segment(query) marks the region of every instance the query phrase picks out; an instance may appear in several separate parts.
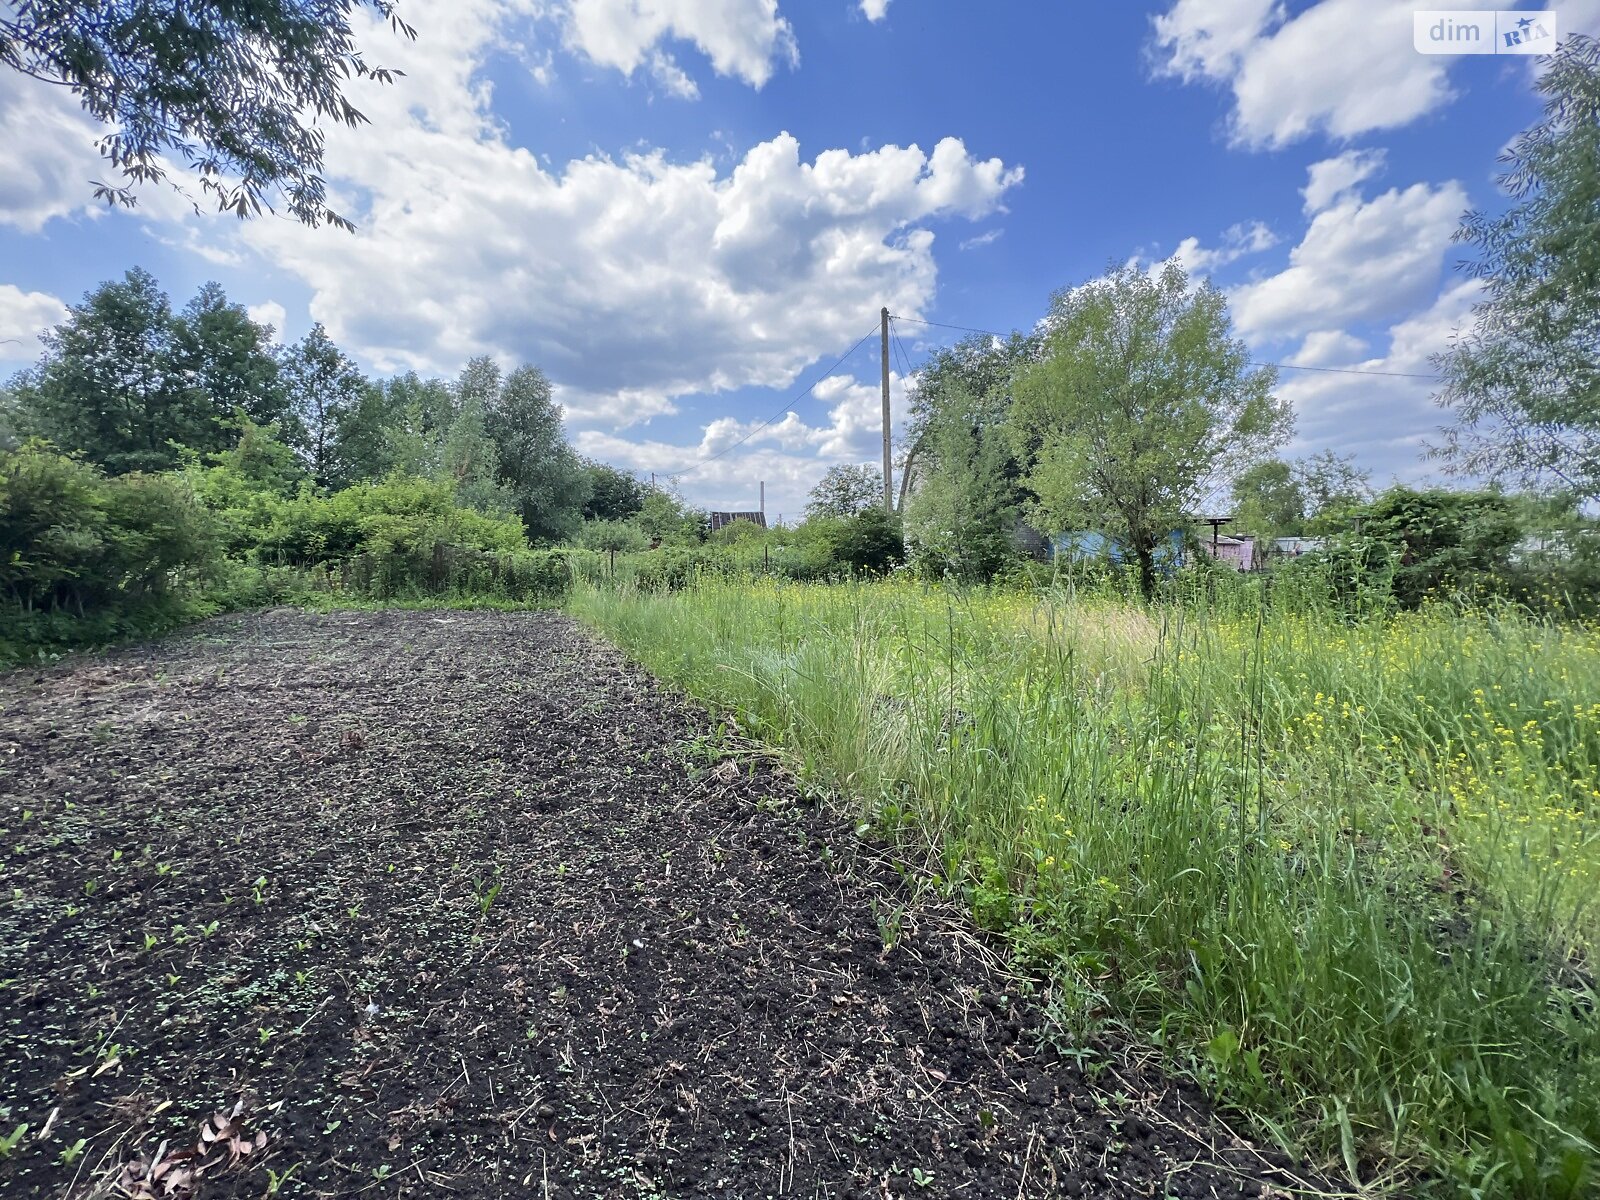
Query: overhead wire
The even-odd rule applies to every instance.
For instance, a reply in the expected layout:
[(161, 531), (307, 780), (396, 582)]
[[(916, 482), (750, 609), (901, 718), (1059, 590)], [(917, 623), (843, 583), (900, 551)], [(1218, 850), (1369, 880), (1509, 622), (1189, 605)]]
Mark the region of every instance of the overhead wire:
[[(1359, 375), (1405, 378), (1441, 382), (1443, 377), (1429, 374), (1401, 372), (1372, 369), (1316, 366), (1283, 363), (1260, 360), (1252, 360), (1246, 365), (1281, 369)], [(1008, 336), (997, 331), (894, 315), (893, 320), (902, 321), (990, 336), (1003, 339)]]

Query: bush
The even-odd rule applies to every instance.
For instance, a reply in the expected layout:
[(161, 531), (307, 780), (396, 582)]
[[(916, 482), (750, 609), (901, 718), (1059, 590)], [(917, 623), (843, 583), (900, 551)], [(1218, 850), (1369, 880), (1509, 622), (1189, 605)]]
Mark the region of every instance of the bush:
[(576, 540), (579, 546), (589, 550), (605, 553), (614, 552), (633, 552), (645, 550), (649, 545), (650, 539), (636, 524), (623, 520), (588, 520), (583, 523)]
[(361, 483), (324, 498), (307, 489), (273, 506), (271, 522), (261, 534), (257, 549), (261, 556), (295, 565), (313, 565), (368, 554), (405, 557), (430, 554), (433, 546), (440, 543), (488, 552), (509, 553), (526, 549), (526, 540), (519, 520), (510, 514), (487, 514), (457, 506), (451, 485), (419, 478), (395, 476), (378, 483)]
[(903, 563), (905, 558), (905, 545), (899, 516), (873, 506), (844, 520), (836, 544), (836, 554), (839, 562), (857, 573), (882, 574)]
[(34, 648), (98, 641), (167, 627), (191, 614), (194, 607), (184, 585), (196, 583), (218, 568), (220, 554), (214, 524), (180, 478), (134, 474), (108, 479), (97, 469), (35, 440), (0, 454), (0, 544), (7, 548), (0, 569), (0, 653), (13, 658)]

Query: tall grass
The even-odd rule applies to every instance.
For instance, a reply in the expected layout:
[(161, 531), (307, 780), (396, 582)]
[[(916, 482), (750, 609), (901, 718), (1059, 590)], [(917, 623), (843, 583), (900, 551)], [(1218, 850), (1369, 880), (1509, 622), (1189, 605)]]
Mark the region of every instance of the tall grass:
[(1352, 624), (1284, 608), (1191, 600), (1153, 611), (1106, 599), (949, 593), (900, 583), (825, 585), (709, 580), (674, 594), (580, 586), (573, 607), (657, 672), (714, 704), (727, 707), (862, 803), (866, 820), (926, 850), (948, 884), (963, 889), (979, 922), (1010, 934), (1019, 953), (1053, 974), (1055, 1015), (1084, 1045), (1107, 1029), (1156, 1048), (1276, 1136), (1363, 1185), (1419, 1178), (1442, 1194), (1577, 1197), (1600, 1187), (1600, 1028), (1588, 955), (1599, 943), (1600, 633), (1504, 616), (1437, 610)]

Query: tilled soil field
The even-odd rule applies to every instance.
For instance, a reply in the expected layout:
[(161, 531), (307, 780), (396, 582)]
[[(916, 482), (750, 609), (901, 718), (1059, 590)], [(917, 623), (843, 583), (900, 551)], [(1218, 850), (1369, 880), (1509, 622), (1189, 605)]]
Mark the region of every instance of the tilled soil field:
[(215, 620), (162, 643), (0, 676), (0, 864), (0, 1196), (812, 1197), (1258, 1196), (1292, 1186), (1284, 1165), (1222, 1135), (1183, 1088), (1124, 1069), (1087, 1078), (1078, 1055), (1060, 1053), (954, 912), (912, 902), (901, 875), (780, 771), (561, 614), (389, 612), (319, 615), (283, 610)]

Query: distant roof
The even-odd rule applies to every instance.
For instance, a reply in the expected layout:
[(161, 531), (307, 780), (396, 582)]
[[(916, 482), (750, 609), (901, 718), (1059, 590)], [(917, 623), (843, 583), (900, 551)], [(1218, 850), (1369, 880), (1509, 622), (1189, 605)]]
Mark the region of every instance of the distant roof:
[(713, 532), (736, 521), (747, 521), (755, 524), (766, 529), (766, 521), (764, 513), (759, 511), (713, 511), (709, 513), (710, 521), (710, 528)]

